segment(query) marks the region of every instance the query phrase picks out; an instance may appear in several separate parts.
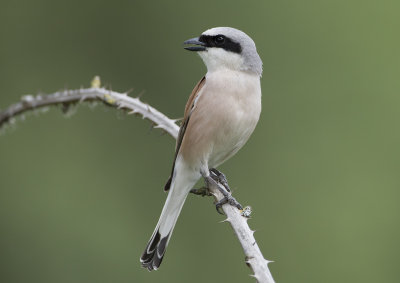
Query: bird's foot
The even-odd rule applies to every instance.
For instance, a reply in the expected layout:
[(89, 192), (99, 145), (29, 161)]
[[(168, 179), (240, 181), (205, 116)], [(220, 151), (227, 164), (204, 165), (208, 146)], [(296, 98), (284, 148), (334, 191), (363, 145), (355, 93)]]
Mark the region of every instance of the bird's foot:
[(241, 211), (243, 210), (243, 208), (241, 204), (231, 195), (227, 195), (229, 196), (226, 196), (222, 199), (216, 203), (216, 209), (218, 213), (223, 214), (224, 214), (222, 210), (222, 205), (223, 205), (227, 203), (237, 208)]
[[(206, 183), (208, 188), (211, 186), (215, 185), (218, 189), (223, 195), (224, 196), (221, 200), (216, 203), (216, 209), (218, 213), (223, 214), (224, 214), (222, 210), (222, 206), (227, 203), (239, 209), (239, 210), (243, 210), (243, 208), (241, 204), (231, 195), (230, 191), (227, 190), (225, 186), (221, 184), (221, 186), (219, 185), (217, 180), (210, 176), (206, 177)], [(225, 180), (227, 179), (224, 176)], [(216, 177), (216, 175), (214, 172), (213, 175), (214, 173)]]
[(221, 172), (218, 170), (214, 168), (211, 168), (210, 171), (210, 176), (217, 182), (218, 182), (223, 185), (228, 192), (231, 192), (231, 190), (230, 190), (226, 176)]
[[(229, 192), (231, 191), (228, 184), (227, 180), (224, 174), (218, 170), (214, 168), (213, 168), (209, 170), (210, 174), (210, 176), (215, 182), (220, 184), (224, 186), (225, 189)], [(196, 195), (205, 196), (213, 196), (208, 188), (209, 187), (200, 187), (202, 188), (194, 189), (190, 190), (190, 193), (192, 193)]]
[(196, 194), (194, 195), (199, 195), (203, 197), (206, 196), (212, 196), (211, 192), (210, 191), (207, 187), (202, 187), (198, 189), (192, 189), (191, 188), (190, 193)]

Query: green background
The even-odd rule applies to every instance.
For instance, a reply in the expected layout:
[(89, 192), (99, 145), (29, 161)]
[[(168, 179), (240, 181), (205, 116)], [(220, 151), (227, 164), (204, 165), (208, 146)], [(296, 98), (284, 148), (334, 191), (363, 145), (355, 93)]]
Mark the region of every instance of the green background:
[[(263, 110), (259, 125), (247, 145), (234, 158), (219, 168), (227, 175), (238, 201), (253, 208), (253, 219), (249, 221), (265, 257), (275, 262), (269, 265), (277, 282), (399, 282), (400, 232), (400, 149), (400, 53), (398, 1), (297, 1), (90, 1), (0, 0), (0, 108), (4, 109), (25, 94), (50, 93), (63, 88), (87, 87), (94, 75), (101, 75), (103, 84), (121, 92), (133, 88), (132, 96), (143, 92), (142, 99), (173, 118), (181, 117), (185, 102), (194, 85), (206, 71), (199, 57), (182, 49), (182, 42), (213, 26), (232, 26), (246, 31), (255, 41), (264, 64), (263, 88)], [(111, 108), (80, 106), (75, 114), (67, 118), (55, 106), (46, 114), (32, 114), (3, 131), (0, 138), (0, 282), (253, 282), (241, 249), (228, 224), (219, 224), (224, 218), (216, 213), (211, 199), (190, 196), (182, 212), (161, 269), (151, 274), (140, 267), (139, 258), (154, 228), (166, 196), (162, 189), (170, 171), (174, 150), (174, 140), (158, 130), (151, 130), (148, 122), (118, 112)]]

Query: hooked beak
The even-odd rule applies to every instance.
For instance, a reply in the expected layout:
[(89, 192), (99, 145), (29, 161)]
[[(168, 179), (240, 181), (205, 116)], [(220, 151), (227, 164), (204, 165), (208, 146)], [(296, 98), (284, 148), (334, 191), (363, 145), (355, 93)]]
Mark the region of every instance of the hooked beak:
[(187, 50), (192, 51), (204, 51), (206, 50), (205, 43), (200, 41), (198, 37), (194, 38), (187, 40), (182, 44), (187, 45), (194, 45), (192, 46), (183, 47)]

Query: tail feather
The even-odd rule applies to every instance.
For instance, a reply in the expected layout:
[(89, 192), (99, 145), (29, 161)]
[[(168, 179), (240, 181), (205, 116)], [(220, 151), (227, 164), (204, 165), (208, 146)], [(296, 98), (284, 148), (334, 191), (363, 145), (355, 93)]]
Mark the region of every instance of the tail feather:
[(169, 193), (163, 208), (159, 221), (140, 259), (142, 266), (150, 271), (158, 269), (163, 259), (170, 238), (177, 220), (186, 198), (190, 190), (201, 176), (199, 174), (189, 170), (186, 170), (178, 158), (175, 169), (182, 174), (177, 174), (172, 180)]
[(161, 235), (158, 230), (157, 231), (152, 237), (147, 245), (145, 250), (142, 255), (141, 258), (142, 267), (146, 268), (150, 271), (155, 270), (157, 270), (161, 264), (162, 261), (165, 253), (170, 234), (162, 238), (161, 239)]

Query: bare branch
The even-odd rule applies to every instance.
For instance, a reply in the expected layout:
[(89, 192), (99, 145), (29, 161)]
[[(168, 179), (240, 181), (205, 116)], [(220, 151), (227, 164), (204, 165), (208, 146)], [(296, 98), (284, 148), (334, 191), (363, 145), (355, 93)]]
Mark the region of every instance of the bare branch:
[(39, 95), (35, 96), (31, 95), (24, 95), (19, 102), (10, 106), (5, 110), (0, 112), (0, 128), (7, 122), (15, 117), (28, 111), (50, 106), (55, 105), (61, 105), (65, 108), (74, 104), (83, 102), (98, 101), (102, 102), (109, 106), (121, 109), (127, 110), (129, 114), (140, 114), (144, 119), (148, 119), (153, 123), (155, 128), (161, 128), (176, 139), (179, 129), (174, 120), (170, 119), (162, 113), (158, 111), (154, 108), (147, 104), (142, 102), (137, 98), (130, 97), (126, 94), (116, 92), (102, 88), (86, 88), (88, 89), (66, 90), (47, 95)]
[[(142, 102), (137, 98), (133, 98), (124, 93), (120, 93), (97, 87), (75, 90), (66, 90), (43, 96), (43, 95), (34, 96), (28, 95), (22, 97), (21, 101), (0, 112), (0, 127), (2, 127), (6, 122), (23, 113), (32, 110), (54, 105), (62, 105), (65, 107), (86, 101), (100, 101), (111, 107), (127, 110), (129, 114), (138, 114), (154, 123), (154, 127), (162, 129), (176, 139), (178, 135), (179, 128), (174, 121), (149, 105)], [(242, 216), (242, 212), (236, 208), (228, 204), (224, 204), (222, 208), (227, 217), (226, 221), (230, 223), (244, 251), (246, 264), (253, 270), (255, 279), (260, 283), (273, 283), (274, 281), (268, 267), (269, 261), (264, 258), (253, 235), (254, 231), (249, 228), (246, 217)], [(209, 188), (217, 201), (221, 200), (224, 197), (216, 185)], [(98, 86), (98, 83), (93, 86)]]
[[(266, 260), (263, 256), (261, 251), (254, 237), (254, 232), (249, 227), (247, 221), (249, 218), (241, 215), (244, 214), (235, 207), (228, 204), (223, 204), (222, 208), (227, 217), (226, 221), (230, 223), (242, 247), (245, 254), (245, 259), (246, 263), (254, 272), (254, 276), (259, 283), (273, 283), (274, 281), (272, 276), (269, 270), (268, 265), (271, 261)], [(224, 196), (216, 186), (214, 187), (209, 187), (210, 191), (214, 196), (217, 201), (221, 200)], [(222, 187), (224, 187), (219, 183), (217, 184)]]

